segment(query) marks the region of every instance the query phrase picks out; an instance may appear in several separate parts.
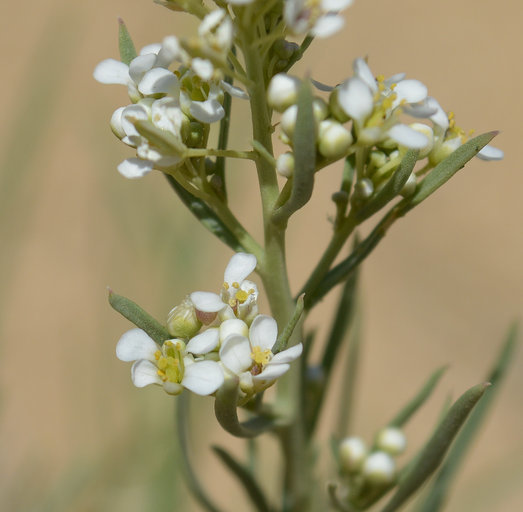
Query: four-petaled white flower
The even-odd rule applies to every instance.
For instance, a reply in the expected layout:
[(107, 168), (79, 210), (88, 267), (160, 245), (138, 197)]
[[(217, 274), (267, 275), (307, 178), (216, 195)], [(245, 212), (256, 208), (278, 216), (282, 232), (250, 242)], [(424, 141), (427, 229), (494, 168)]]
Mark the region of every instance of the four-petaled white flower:
[(277, 323), (272, 317), (265, 315), (258, 315), (253, 321), (249, 329), (248, 336), (234, 333), (227, 336), (223, 342), (219, 352), (221, 363), (230, 373), (239, 377), (241, 390), (249, 396), (268, 387), (279, 377), (289, 370), (291, 362), (300, 356), (303, 348), (301, 343), (275, 354), (271, 352), (277, 339)]
[(244, 253), (236, 253), (229, 262), (225, 270), (223, 287), (219, 295), (211, 292), (196, 291), (191, 294), (190, 298), (196, 308), (199, 319), (205, 324), (211, 323), (219, 312), (223, 319), (238, 317), (249, 324), (257, 313), (257, 302), (258, 292), (256, 284), (245, 278), (252, 273), (256, 267), (257, 261), (255, 255)]
[(344, 20), (338, 13), (353, 3), (353, 0), (286, 0), (284, 8), (284, 19), (289, 29), (295, 34), (304, 34), (310, 32), (312, 36), (323, 38), (328, 37), (339, 31), (344, 26)]
[(118, 342), (116, 348), (116, 354), (119, 359), (126, 362), (134, 362), (131, 372), (133, 384), (139, 388), (152, 384), (161, 385), (168, 394), (179, 395), (185, 388), (199, 395), (209, 395), (215, 392), (222, 384), (224, 380), (224, 374), (219, 364), (214, 361), (196, 359), (186, 351), (185, 343), (180, 339), (166, 340), (161, 347), (142, 330), (137, 328), (124, 333)]

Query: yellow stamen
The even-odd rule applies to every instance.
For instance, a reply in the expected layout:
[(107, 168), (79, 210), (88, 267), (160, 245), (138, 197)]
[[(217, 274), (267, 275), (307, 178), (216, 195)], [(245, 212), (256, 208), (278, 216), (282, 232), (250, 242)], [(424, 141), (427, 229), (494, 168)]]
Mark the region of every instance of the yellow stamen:
[(272, 353), (270, 349), (266, 349), (262, 351), (260, 347), (258, 346), (254, 346), (251, 355), (252, 360), (256, 363), (256, 364), (264, 366), (265, 365), (269, 362), (272, 356)]
[(242, 290), (238, 290), (240, 291), (236, 292), (235, 296), (239, 303), (242, 304), (246, 301), (249, 295), (248, 293)]

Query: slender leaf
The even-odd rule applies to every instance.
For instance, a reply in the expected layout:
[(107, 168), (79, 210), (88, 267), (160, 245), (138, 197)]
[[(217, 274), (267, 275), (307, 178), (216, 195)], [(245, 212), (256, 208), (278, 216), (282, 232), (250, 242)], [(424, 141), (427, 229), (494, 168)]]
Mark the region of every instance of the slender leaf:
[(110, 290), (108, 296), (110, 305), (123, 316), (129, 320), (138, 327), (145, 331), (153, 340), (160, 344), (161, 344), (166, 340), (171, 338), (171, 336), (165, 327), (134, 302), (123, 296), (116, 294)]
[(384, 207), (388, 203), (399, 195), (403, 187), (412, 173), (419, 156), (419, 150), (409, 150), (403, 158), (399, 167), (393, 174), (383, 187), (356, 213), (356, 218), (361, 222), (373, 215)]
[(423, 180), (419, 185), (415, 193), (407, 202), (407, 204), (402, 213), (403, 214), (416, 206), (432, 194), (445, 183), (470, 160), (499, 133), (496, 131), (492, 131), (478, 136), (468, 141), (459, 147), (444, 160), (437, 165)]
[(257, 416), (242, 423), (238, 420), (237, 410), (239, 386), (239, 382), (237, 378), (228, 378), (216, 393), (215, 407), (215, 414), (218, 421), (223, 428), (233, 436), (243, 438), (250, 438), (255, 437), (266, 431), (275, 427), (275, 423), (271, 418), (264, 416)]
[(118, 34), (119, 46), (120, 58), (123, 63), (129, 65), (132, 60), (137, 56), (137, 53), (134, 44), (130, 35), (123, 20), (120, 18), (118, 19), (119, 27), (119, 36)]
[(236, 476), (243, 486), (254, 506), (259, 512), (270, 512), (271, 509), (263, 491), (258, 484), (250, 471), (227, 451), (225, 449), (218, 446), (212, 446), (213, 450), (229, 470)]
[(293, 145), (295, 161), (295, 168), (293, 176), (293, 185), (291, 195), (288, 201), (274, 212), (273, 221), (278, 224), (284, 224), (293, 213), (305, 205), (309, 200), (312, 194), (314, 183), (314, 175), (316, 168), (316, 125), (312, 108), (313, 97), (309, 80), (304, 80), (298, 93), (298, 98), (297, 102), (298, 108), (296, 123), (293, 138)]
[(208, 205), (198, 198), (194, 196), (177, 182), (173, 176), (165, 175), (169, 183), (183, 203), (203, 225), (207, 229), (223, 242), (236, 252), (246, 251), (235, 235), (227, 227), (212, 209)]
[(458, 436), (434, 482), (430, 491), (419, 508), (418, 512), (437, 512), (443, 508), (451, 484), (482, 424), (486, 415), (499, 391), (499, 386), (506, 375), (508, 366), (512, 359), (516, 343), (517, 333), (517, 326), (513, 325), (510, 330), (497, 360), (487, 378), (492, 385), (487, 391), (484, 397), (472, 413), (468, 421)]
[(398, 510), (424, 482), (428, 479), (441, 463), (454, 438), (472, 410), (481, 398), (489, 384), (485, 383), (473, 387), (467, 391), (454, 403), (436, 431), (420, 453), (417, 461), (398, 488), (396, 492), (381, 512), (392, 512)]
[(430, 377), (415, 397), (410, 401), (406, 405), (388, 424), (388, 426), (400, 428), (404, 426), (413, 415), (425, 402), (429, 398), (447, 368), (446, 366), (435, 371)]
[(286, 348), (288, 341), (292, 334), (296, 326), (302, 315), (304, 307), (304, 296), (303, 294), (298, 297), (293, 315), (284, 329), (278, 338), (273, 348), (273, 353), (276, 354)]

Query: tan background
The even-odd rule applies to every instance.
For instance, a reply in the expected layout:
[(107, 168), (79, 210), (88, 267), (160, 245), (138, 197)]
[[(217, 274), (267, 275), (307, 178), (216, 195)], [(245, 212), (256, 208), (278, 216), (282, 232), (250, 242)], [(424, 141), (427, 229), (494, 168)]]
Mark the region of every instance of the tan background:
[[(131, 387), (128, 366), (117, 361), (113, 349), (118, 336), (129, 326), (106, 306), (105, 286), (134, 298), (160, 319), (189, 291), (217, 287), (230, 251), (209, 238), (175, 199), (159, 175), (131, 183), (117, 175), (115, 164), (131, 154), (111, 135), (107, 124), (112, 110), (128, 101), (123, 87), (97, 85), (90, 75), (98, 60), (117, 56), (116, 18), (123, 15), (138, 47), (171, 33), (189, 35), (192, 21), (145, 1), (77, 2), (50, 0), (42, 2), (3, 2), (0, 10), (2, 59), (0, 149), (1, 281), (0, 302), (0, 509), (5, 510), (157, 510), (174, 510), (186, 494), (173, 474), (176, 458), (170, 450), (172, 400), (153, 389), (138, 391)], [(353, 57), (367, 55), (373, 71), (387, 76), (402, 70), (423, 81), (445, 109), (453, 109), (462, 128), (503, 131), (494, 143), (506, 151), (504, 162), (487, 164), (476, 160), (424, 206), (396, 225), (366, 265), (363, 274), (364, 346), (355, 432), (368, 437), (396, 411), (436, 366), (452, 364), (437, 393), (407, 429), (413, 448), (428, 434), (446, 397), (481, 381), (511, 321), (521, 317), (523, 301), (522, 171), (520, 162), (523, 78), (521, 20), (520, 1), (427, 0), (360, 0), (346, 12), (346, 31), (326, 41), (318, 41), (297, 71), (334, 84), (349, 76)], [(513, 511), (522, 508), (523, 492), (520, 484), (523, 474), (522, 353), (519, 349), (503, 391), (461, 475), (448, 511)], [(299, 287), (328, 237), (329, 196), (338, 182), (339, 169), (331, 168), (318, 175), (316, 200), (291, 224), (289, 251), (294, 289)], [(251, 169), (234, 166), (230, 174), (240, 216), (258, 233)], [(236, 489), (210, 454), (205, 456), (205, 480), (215, 492), (225, 489), (217, 500), (230, 510), (242, 510), (227, 497)], [(245, 109), (234, 106), (239, 115), (231, 133), (236, 148), (247, 145)], [(309, 323), (324, 329), (332, 303), (327, 301)], [(201, 425), (212, 423), (209, 399), (200, 403)], [(162, 489), (178, 496), (162, 499)]]

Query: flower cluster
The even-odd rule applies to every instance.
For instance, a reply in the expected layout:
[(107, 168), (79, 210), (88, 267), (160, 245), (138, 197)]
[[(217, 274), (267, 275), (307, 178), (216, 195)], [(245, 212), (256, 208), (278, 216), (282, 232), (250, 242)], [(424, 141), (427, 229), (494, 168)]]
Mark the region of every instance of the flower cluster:
[[(317, 168), (351, 155), (358, 155), (359, 182), (356, 189), (368, 198), (398, 167), (407, 149), (419, 149), (419, 159), (428, 159), (427, 170), (439, 163), (467, 139), (465, 132), (457, 127), (452, 113), (446, 114), (437, 101), (428, 95), (427, 87), (420, 81), (406, 78), (403, 72), (386, 79), (382, 75), (375, 78), (364, 59), (358, 57), (353, 64), (354, 75), (334, 88), (315, 83), (320, 88), (329, 92), (327, 101), (318, 96), (313, 99), (313, 113), (316, 125)], [(273, 77), (268, 89), (268, 102), (273, 109), (281, 113), (280, 139), (291, 147), (290, 151), (279, 156), (276, 165), (280, 175), (289, 178), (294, 172), (293, 136), (298, 112), (297, 97), (301, 82), (298, 78), (280, 72)], [(503, 158), (503, 152), (487, 145), (477, 156), (483, 159), (492, 160)], [(405, 194), (413, 191), (416, 185), (416, 178), (414, 174), (406, 185)], [(415, 122), (408, 124), (403, 120), (403, 115), (426, 120), (426, 123)]]
[[(185, 160), (188, 148), (200, 148), (205, 147), (209, 130), (209, 125), (223, 118), (224, 112), (222, 105), (225, 92), (246, 99), (246, 93), (224, 81), (224, 73), (227, 69), (227, 58), (232, 46), (234, 33), (232, 21), (223, 9), (217, 9), (203, 18), (198, 30), (198, 37), (189, 41), (180, 40), (174, 36), (167, 36), (161, 44), (148, 45), (128, 64), (112, 59), (107, 59), (98, 64), (94, 72), (95, 79), (101, 83), (126, 85), (132, 105), (118, 108), (112, 115), (111, 127), (116, 136), (126, 144), (136, 149), (136, 157), (127, 159), (118, 166), (119, 173), (128, 178), (140, 178), (155, 168), (168, 173), (180, 166)], [(169, 67), (174, 64), (177, 68), (172, 72)]]
[(134, 361), (132, 372), (133, 383), (138, 387), (154, 384), (162, 385), (168, 394), (180, 394), (184, 387), (200, 395), (212, 395), (223, 383), (226, 378), (237, 379), (243, 402), (272, 384), (290, 368), (289, 364), (301, 355), (303, 345), (299, 344), (275, 354), (273, 350), (279, 330), (276, 322), (271, 316), (258, 314), (258, 291), (255, 283), (246, 279), (256, 267), (257, 262), (254, 254), (238, 253), (232, 257), (225, 270), (223, 286), (219, 294), (201, 291), (194, 292), (171, 311), (168, 317), (167, 327), (173, 339), (165, 341), (161, 348), (142, 329), (134, 329), (124, 334), (118, 342), (116, 352), (118, 358), (124, 361)]

